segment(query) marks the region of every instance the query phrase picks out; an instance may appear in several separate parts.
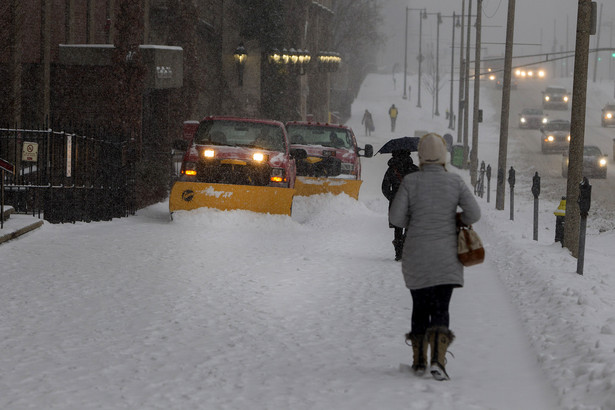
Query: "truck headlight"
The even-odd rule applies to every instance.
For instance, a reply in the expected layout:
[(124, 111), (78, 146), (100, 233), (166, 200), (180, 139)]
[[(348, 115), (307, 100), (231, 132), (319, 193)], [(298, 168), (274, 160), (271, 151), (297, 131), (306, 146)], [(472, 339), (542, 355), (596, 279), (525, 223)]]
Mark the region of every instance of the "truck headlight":
[(210, 159), (215, 157), (215, 151), (212, 149), (206, 149), (204, 150), (203, 151), (203, 157), (206, 158), (210, 158)]
[(599, 161), (599, 166), (601, 167), (605, 167), (607, 164), (607, 160), (605, 158), (601, 158)]
[(265, 154), (264, 154), (260, 152), (255, 152), (252, 157), (253, 160), (257, 162), (263, 162), (266, 158)]

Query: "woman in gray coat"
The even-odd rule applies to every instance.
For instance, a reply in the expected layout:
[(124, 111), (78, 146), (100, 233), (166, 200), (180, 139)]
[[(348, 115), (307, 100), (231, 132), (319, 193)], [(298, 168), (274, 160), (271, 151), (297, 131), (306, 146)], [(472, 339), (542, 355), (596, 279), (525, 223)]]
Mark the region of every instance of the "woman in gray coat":
[(471, 225), (480, 219), (480, 209), (471, 191), (458, 174), (448, 173), (445, 166), (447, 155), (446, 143), (441, 136), (431, 133), (421, 137), (418, 148), (420, 170), (405, 177), (389, 210), (389, 221), (392, 225), (407, 229), (408, 235), (404, 245), (402, 259), (402, 270), (406, 286), (410, 290), (413, 300), (412, 327), (406, 338), (412, 345), (414, 358), (412, 367), (417, 374), (423, 374), (427, 366), (427, 348), (431, 347), (431, 358), (430, 371), (436, 380), (445, 380), (449, 378), (445, 370), (445, 356), (446, 350), (455, 337), (449, 328), (449, 305), (453, 289), (463, 286), (463, 266), (457, 258), (457, 218), (462, 224)]

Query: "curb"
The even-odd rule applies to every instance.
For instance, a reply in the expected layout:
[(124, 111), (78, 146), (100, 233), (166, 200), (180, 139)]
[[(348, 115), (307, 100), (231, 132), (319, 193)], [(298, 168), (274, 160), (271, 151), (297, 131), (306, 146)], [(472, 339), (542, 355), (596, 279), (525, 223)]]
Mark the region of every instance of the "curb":
[(39, 220), (14, 231), (9, 232), (5, 234), (0, 230), (0, 244), (16, 238), (42, 226), (44, 222), (43, 220)]

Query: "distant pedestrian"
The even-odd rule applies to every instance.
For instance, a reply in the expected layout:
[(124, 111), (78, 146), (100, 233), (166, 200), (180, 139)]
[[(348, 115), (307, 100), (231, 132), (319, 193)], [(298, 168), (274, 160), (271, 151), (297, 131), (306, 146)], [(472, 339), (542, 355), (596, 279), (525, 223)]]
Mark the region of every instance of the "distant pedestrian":
[(389, 110), (389, 114), (391, 122), (391, 132), (394, 132), (395, 130), (396, 123), (396, 119), (398, 115), (398, 110), (394, 103), (392, 105)]
[[(388, 162), (388, 168), (384, 176), (381, 187), (382, 192), (389, 202), (390, 207), (401, 184), (404, 177), (411, 173), (420, 169), (414, 164), (409, 150), (396, 150), (392, 152), (392, 157)], [(393, 242), (395, 253), (395, 260), (398, 261), (402, 259), (402, 252), (407, 231), (403, 228), (394, 226), (389, 223), (389, 228), (394, 228), (394, 238)]]
[[(421, 138), (418, 147), (420, 171), (411, 174), (404, 178), (389, 210), (389, 221), (393, 226), (408, 228), (409, 234), (404, 244), (402, 259), (402, 271), (406, 286), (410, 290), (413, 306), (410, 333), (406, 334), (406, 341), (411, 343), (413, 350), (413, 370), (418, 374), (423, 374), (427, 367), (427, 348), (431, 349), (430, 373), (437, 380), (449, 380), (445, 367), (447, 349), (455, 337), (449, 326), (449, 305), (454, 287), (463, 287), (463, 266), (457, 258), (457, 221), (468, 226), (480, 219), (480, 208), (472, 192), (458, 174), (447, 172), (445, 166), (447, 155), (445, 140), (437, 134), (429, 133)], [(457, 214), (458, 206), (463, 211)]]
[(362, 124), (364, 124), (365, 128), (365, 135), (370, 136), (371, 136), (371, 131), (372, 133), (375, 129), (374, 123), (373, 121), (372, 114), (366, 109), (363, 116), (362, 120)]

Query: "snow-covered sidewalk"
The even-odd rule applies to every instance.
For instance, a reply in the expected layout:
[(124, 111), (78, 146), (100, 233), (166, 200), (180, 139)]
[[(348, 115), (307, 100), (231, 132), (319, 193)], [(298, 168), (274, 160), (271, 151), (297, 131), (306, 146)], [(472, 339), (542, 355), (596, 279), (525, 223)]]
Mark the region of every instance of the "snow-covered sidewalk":
[[(359, 202), (345, 196), (321, 196), (295, 199), (292, 217), (201, 209), (176, 213), (173, 222), (168, 219), (168, 204), (161, 203), (139, 211), (136, 216), (106, 222), (49, 225), (0, 246), (0, 300), (0, 409), (10, 409), (461, 409), (593, 410), (614, 408), (615, 324), (612, 270), (613, 232), (588, 231), (585, 276), (575, 274), (576, 260), (552, 240), (552, 203), (541, 204), (540, 241), (532, 241), (531, 199), (523, 195), (532, 183), (519, 176), (516, 221), (481, 198), (483, 217), (475, 226), (487, 246), (487, 262), (466, 270), (466, 286), (453, 292), (450, 327), (457, 335), (447, 367), (453, 380), (445, 383), (399, 371), (399, 363), (411, 360), (411, 349), (403, 343), (410, 324), (411, 298), (403, 283), (399, 263), (393, 261), (392, 230), (388, 228), (386, 200), (379, 191), (388, 156), (378, 155), (363, 162), (364, 181)], [(369, 76), (352, 112), (361, 112), (370, 104), (388, 107), (393, 96), (382, 94), (391, 77)], [(401, 113), (398, 129), (426, 128), (438, 131), (442, 121), (429, 121), (408, 102), (395, 97)], [(373, 143), (376, 149), (393, 134), (384, 134), (360, 141)], [(375, 112), (377, 124), (387, 120), (385, 109)]]

